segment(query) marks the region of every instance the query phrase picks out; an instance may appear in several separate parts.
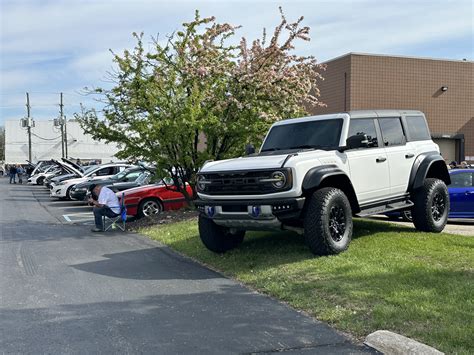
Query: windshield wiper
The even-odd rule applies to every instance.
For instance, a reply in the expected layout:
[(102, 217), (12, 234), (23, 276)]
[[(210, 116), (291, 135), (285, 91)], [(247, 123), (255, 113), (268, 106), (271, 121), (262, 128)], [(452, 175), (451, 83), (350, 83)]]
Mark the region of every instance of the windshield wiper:
[(266, 148), (268, 149), (264, 149), (260, 152), (273, 151), (281, 150), (281, 148)]
[(298, 145), (300, 146), (295, 146), (288, 149), (316, 149), (327, 148), (327, 147), (319, 145)]

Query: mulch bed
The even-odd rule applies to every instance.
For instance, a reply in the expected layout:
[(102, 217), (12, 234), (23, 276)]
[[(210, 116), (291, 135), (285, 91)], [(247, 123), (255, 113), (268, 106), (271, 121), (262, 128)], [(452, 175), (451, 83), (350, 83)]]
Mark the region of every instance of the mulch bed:
[(141, 228), (146, 227), (174, 223), (189, 220), (194, 220), (198, 217), (198, 213), (196, 210), (182, 209), (181, 210), (169, 211), (165, 211), (157, 215), (148, 217), (144, 217), (140, 219), (136, 219), (127, 223), (127, 229), (132, 230), (137, 230)]

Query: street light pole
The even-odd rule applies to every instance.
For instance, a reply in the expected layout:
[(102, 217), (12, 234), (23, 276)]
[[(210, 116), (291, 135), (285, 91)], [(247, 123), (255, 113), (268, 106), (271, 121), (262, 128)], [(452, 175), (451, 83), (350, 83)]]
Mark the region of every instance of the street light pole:
[(65, 156), (65, 146), (64, 131), (64, 127), (63, 108), (63, 94), (61, 91), (60, 96), (60, 122), (61, 136), (62, 154), (62, 158), (66, 157)]
[(31, 132), (31, 122), (30, 109), (29, 94), (27, 91), (26, 95), (27, 103), (26, 102), (27, 114), (27, 123), (28, 143), (28, 158), (31, 163), (32, 159), (32, 151)]

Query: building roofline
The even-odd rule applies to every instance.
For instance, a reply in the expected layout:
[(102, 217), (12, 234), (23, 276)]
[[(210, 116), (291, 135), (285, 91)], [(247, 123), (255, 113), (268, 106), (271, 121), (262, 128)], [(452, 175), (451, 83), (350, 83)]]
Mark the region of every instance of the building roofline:
[(426, 60), (437, 61), (454, 62), (469, 63), (473, 63), (474, 65), (474, 61), (468, 60), (447, 59), (427, 57), (406, 56), (402, 55), (379, 54), (375, 54), (358, 52), (351, 52), (344, 54), (331, 59), (327, 60), (321, 63), (323, 64), (349, 56), (361, 56), (378, 57), (382, 57), (407, 59)]

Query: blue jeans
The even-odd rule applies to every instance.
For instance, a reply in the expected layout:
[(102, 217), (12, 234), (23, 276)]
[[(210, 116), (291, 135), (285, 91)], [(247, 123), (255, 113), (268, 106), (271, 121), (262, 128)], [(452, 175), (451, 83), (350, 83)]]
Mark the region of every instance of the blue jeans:
[(93, 211), (95, 219), (95, 224), (96, 228), (103, 230), (104, 229), (103, 222), (103, 216), (106, 216), (110, 218), (116, 217), (120, 214), (118, 214), (114, 212), (107, 206), (98, 207), (94, 206)]
[(10, 174), (10, 183), (12, 183), (12, 180), (15, 184), (16, 182), (16, 174)]

